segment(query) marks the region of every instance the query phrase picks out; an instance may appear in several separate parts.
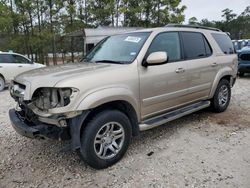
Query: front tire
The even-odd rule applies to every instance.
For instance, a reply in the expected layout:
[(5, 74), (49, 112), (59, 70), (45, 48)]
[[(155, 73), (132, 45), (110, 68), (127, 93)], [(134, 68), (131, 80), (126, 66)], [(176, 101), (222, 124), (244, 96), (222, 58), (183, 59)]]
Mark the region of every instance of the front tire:
[(80, 155), (85, 162), (92, 167), (96, 169), (103, 169), (109, 167), (117, 162), (123, 157), (127, 150), (132, 136), (131, 125), (130, 121), (127, 116), (123, 113), (117, 110), (106, 110), (97, 114), (88, 122), (86, 127), (83, 131), (81, 137), (81, 144)]
[(4, 81), (3, 77), (0, 76), (0, 92), (4, 90), (5, 86), (5, 79)]
[(224, 79), (222, 79), (219, 83), (215, 92), (213, 99), (211, 101), (211, 106), (213, 111), (218, 113), (223, 112), (226, 110), (230, 102), (231, 96), (231, 91), (230, 82), (228, 80)]

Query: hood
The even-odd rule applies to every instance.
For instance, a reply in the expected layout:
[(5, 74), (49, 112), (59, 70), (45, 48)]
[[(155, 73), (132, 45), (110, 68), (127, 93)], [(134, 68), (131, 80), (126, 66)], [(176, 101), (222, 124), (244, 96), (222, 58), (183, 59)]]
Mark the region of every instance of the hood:
[(250, 48), (246, 48), (248, 49), (244, 49), (239, 52), (239, 54), (250, 54)]
[(106, 64), (86, 63), (70, 63), (72, 64), (67, 64), (54, 66), (46, 67), (33, 70), (23, 73), (15, 77), (15, 81), (23, 83), (28, 82), (34, 84), (38, 84), (41, 86), (53, 87), (58, 82), (64, 80), (68, 78), (71, 78), (76, 76), (89, 74), (102, 69), (107, 69), (110, 67), (116, 66), (118, 65), (110, 64)]

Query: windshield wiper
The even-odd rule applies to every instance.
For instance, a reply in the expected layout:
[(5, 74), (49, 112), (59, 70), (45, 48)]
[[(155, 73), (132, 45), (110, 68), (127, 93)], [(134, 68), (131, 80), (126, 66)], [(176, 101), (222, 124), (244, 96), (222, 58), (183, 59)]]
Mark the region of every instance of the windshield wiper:
[(106, 60), (100, 60), (96, 61), (93, 62), (97, 63), (106, 63), (119, 64), (127, 64), (128, 62), (123, 61), (125, 62), (120, 61)]

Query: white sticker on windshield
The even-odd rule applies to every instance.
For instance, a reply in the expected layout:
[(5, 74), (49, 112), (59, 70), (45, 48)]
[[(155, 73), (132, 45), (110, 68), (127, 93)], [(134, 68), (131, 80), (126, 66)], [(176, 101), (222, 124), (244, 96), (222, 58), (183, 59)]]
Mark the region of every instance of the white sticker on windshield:
[(124, 41), (136, 43), (138, 43), (142, 40), (141, 39), (140, 37), (128, 36)]

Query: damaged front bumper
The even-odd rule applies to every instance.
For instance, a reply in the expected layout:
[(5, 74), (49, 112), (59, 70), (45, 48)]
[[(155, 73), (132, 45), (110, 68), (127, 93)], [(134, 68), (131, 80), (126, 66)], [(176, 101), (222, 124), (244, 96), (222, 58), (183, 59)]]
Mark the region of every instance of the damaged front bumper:
[(70, 134), (69, 136), (68, 132), (67, 128), (63, 128), (52, 125), (46, 124), (40, 123), (42, 124), (35, 124), (26, 120), (25, 119), (19, 112), (14, 109), (10, 109), (9, 112), (9, 117), (12, 125), (16, 132), (23, 136), (30, 138), (42, 139), (47, 138), (59, 140), (69, 140), (70, 138)]
[(26, 94), (29, 89), (26, 84), (20, 84), (19, 82), (13, 81), (10, 87), (10, 93), (17, 103), (16, 109), (9, 110), (9, 115), (11, 123), (16, 132), (23, 136), (30, 138), (41, 139), (50, 138), (48, 139), (65, 140), (70, 140), (71, 142), (70, 148), (74, 151), (81, 148), (81, 129), (84, 124), (84, 122), (91, 110), (79, 111), (75, 111), (74, 104), (71, 107), (71, 102), (75, 99), (79, 92), (79, 90), (75, 88), (41, 88), (36, 90), (32, 97)]
[(26, 119), (23, 117), (21, 113), (14, 109), (10, 109), (9, 112), (9, 117), (12, 125), (16, 132), (23, 136), (30, 138), (37, 139), (44, 139), (46, 138), (60, 140), (64, 141), (65, 140), (70, 140), (71, 142), (70, 147), (72, 151), (75, 151), (81, 148), (81, 140), (80, 142), (81, 134), (81, 129), (83, 125), (84, 127), (84, 122), (90, 112), (91, 111), (85, 111), (83, 112), (79, 115), (73, 118), (67, 120), (67, 126), (65, 127), (59, 127), (54, 125), (42, 123), (36, 123), (30, 122)]

